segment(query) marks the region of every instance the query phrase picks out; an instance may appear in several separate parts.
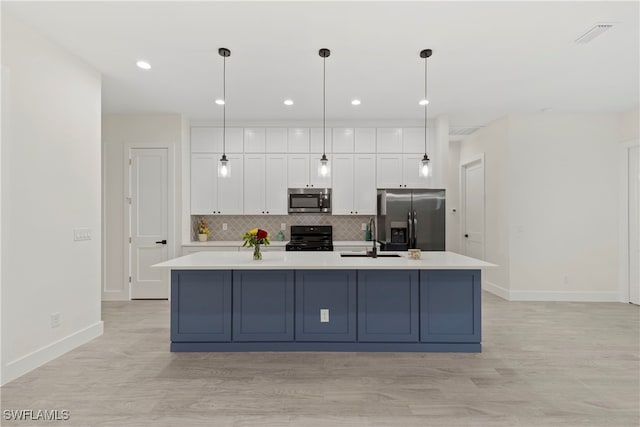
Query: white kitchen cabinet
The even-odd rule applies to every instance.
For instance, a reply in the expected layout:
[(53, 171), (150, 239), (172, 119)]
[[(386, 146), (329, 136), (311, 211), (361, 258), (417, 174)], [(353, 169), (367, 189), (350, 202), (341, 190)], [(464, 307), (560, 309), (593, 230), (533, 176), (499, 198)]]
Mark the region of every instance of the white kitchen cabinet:
[(288, 128), (266, 128), (266, 134), (265, 153), (287, 153), (288, 135)]
[(425, 149), (425, 132), (424, 128), (403, 128), (403, 153), (423, 153), (424, 155)]
[[(221, 153), (223, 150), (223, 128), (217, 127), (193, 127), (191, 130), (191, 153)], [(226, 128), (226, 136), (225, 149), (226, 153), (243, 153), (244, 147), (244, 143), (243, 128)]]
[(265, 153), (265, 145), (266, 135), (265, 128), (244, 128), (244, 153)]
[[(288, 154), (288, 188), (331, 188), (331, 176), (323, 177), (318, 177), (318, 169), (320, 162), (321, 154)], [(332, 168), (331, 157), (329, 154), (328, 156), (330, 168)]]
[(402, 128), (377, 128), (376, 141), (377, 153), (403, 153), (402, 140)]
[[(332, 129), (327, 127), (326, 131), (326, 135), (323, 128), (310, 128), (310, 153), (324, 153), (322, 152), (331, 153), (332, 151)], [(325, 136), (326, 143), (323, 147), (323, 133)]]
[(217, 211), (217, 170), (219, 154), (198, 154), (191, 155), (191, 215), (210, 215)]
[(288, 130), (287, 153), (309, 153), (310, 145), (310, 133), (308, 128), (289, 128)]
[(376, 128), (355, 128), (354, 133), (354, 153), (376, 153)]
[(377, 154), (377, 175), (376, 182), (377, 188), (403, 188), (403, 154)]
[(374, 154), (360, 154), (356, 155), (348, 154), (333, 154), (333, 177), (334, 183), (332, 193), (332, 215), (376, 215), (376, 171), (375, 167), (376, 161)]
[(244, 204), (244, 214), (253, 215), (260, 215), (264, 214), (275, 215), (287, 215), (287, 158), (286, 154), (245, 154)]
[(223, 179), (218, 177), (218, 164), (221, 154), (201, 154), (197, 153), (192, 155), (191, 162), (191, 215), (242, 214), (243, 168), (243, 156), (237, 154), (227, 155), (231, 173), (229, 177)]
[(332, 128), (332, 153), (354, 153), (354, 128)]
[(404, 187), (411, 188), (429, 188), (431, 185), (431, 170), (427, 178), (420, 176), (420, 165), (424, 154), (415, 154), (413, 155), (403, 155), (403, 181)]

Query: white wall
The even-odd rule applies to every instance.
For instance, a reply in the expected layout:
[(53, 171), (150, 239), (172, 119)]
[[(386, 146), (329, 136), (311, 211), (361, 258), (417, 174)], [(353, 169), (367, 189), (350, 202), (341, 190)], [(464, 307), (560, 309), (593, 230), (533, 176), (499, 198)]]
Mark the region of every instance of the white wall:
[[(509, 289), (509, 227), (508, 176), (510, 171), (508, 129), (509, 122), (508, 118), (502, 118), (466, 137), (460, 144), (460, 164), (464, 164), (484, 152), (485, 184), (485, 260), (499, 265), (498, 269), (485, 271), (483, 277), (483, 286), (502, 296), (507, 296)], [(462, 212), (460, 212), (460, 221), (462, 221)], [(461, 232), (463, 227), (461, 223)]]
[(617, 300), (618, 238), (618, 164), (617, 137), (619, 130), (619, 116), (612, 114), (543, 114), (509, 116), (510, 156), (509, 197), (511, 220), (510, 228), (511, 298), (519, 299)]
[[(460, 253), (460, 193), (459, 189), (460, 181), (460, 141), (450, 141), (448, 145), (448, 162), (446, 182), (447, 202), (446, 227), (446, 250)], [(453, 208), (457, 211), (454, 213), (450, 212)]]
[(620, 115), (620, 130), (619, 141), (622, 142), (639, 139), (640, 135), (640, 110), (634, 110), (632, 111), (626, 112)]
[(178, 114), (133, 114), (129, 115), (102, 115), (102, 143), (104, 175), (104, 267), (102, 294), (103, 300), (129, 300), (129, 284), (125, 280), (125, 254), (124, 250), (125, 238), (125, 197), (129, 196), (125, 190), (125, 155), (125, 144), (173, 146), (175, 173), (176, 202), (174, 208), (175, 228), (176, 232), (168, 239), (174, 254), (180, 254), (181, 230), (186, 219), (182, 218), (180, 189), (182, 185), (181, 174), (181, 148), (187, 122)]
[[(1, 380), (3, 384), (101, 334), (103, 329), (100, 305), (100, 209), (100, 134), (101, 88), (100, 74), (88, 65), (9, 16), (5, 11), (2, 17), (2, 66), (9, 74), (2, 82), (3, 109), (2, 174), (2, 248), (1, 252), (2, 276), (2, 365)], [(73, 242), (73, 229), (86, 226), (91, 232), (92, 240)], [(55, 312), (61, 313), (61, 326), (51, 328), (50, 315)]]

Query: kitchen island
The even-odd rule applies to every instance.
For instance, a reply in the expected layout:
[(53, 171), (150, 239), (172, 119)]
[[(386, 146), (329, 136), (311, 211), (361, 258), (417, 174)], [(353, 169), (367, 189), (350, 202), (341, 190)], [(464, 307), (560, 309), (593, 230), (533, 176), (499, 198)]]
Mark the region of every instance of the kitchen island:
[(155, 265), (171, 269), (171, 351), (430, 351), (481, 352), (481, 271), (496, 265), (450, 252), (423, 252), (420, 260), (409, 259), (406, 252), (384, 252), (377, 258), (350, 256), (342, 258), (339, 252), (264, 252), (262, 261), (254, 261), (247, 252), (199, 252)]

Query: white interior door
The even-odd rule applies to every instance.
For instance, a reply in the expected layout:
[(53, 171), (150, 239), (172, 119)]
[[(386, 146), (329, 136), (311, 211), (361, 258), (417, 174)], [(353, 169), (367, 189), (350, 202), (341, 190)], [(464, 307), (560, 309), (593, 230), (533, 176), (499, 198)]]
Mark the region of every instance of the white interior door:
[(640, 205), (640, 147), (636, 146), (629, 149), (628, 178), (628, 183), (629, 235), (629, 294), (630, 302), (640, 305)]
[(131, 156), (130, 177), (131, 204), (130, 213), (130, 294), (132, 299), (167, 299), (169, 295), (169, 276), (164, 269), (151, 268), (151, 265), (164, 261), (168, 259), (169, 209), (168, 148), (134, 148), (129, 151)]
[(482, 157), (462, 165), (461, 175), (463, 212), (462, 243), (461, 247), (464, 254), (471, 257), (479, 259), (484, 259), (484, 214), (485, 210), (484, 201), (485, 186), (484, 181), (484, 163)]

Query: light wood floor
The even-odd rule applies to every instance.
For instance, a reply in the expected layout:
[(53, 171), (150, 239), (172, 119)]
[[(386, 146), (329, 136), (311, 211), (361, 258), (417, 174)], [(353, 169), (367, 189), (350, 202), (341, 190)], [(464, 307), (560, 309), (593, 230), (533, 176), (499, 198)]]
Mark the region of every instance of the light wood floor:
[[(169, 353), (169, 304), (165, 301), (103, 302), (104, 335), (1, 388), (2, 409), (69, 409), (71, 419), (54, 425), (93, 426), (364, 426), (639, 426), (640, 370), (639, 346), (640, 308), (622, 303), (555, 303), (507, 302), (485, 292), (483, 296), (483, 352), (479, 354), (389, 353)], [(52, 425), (44, 422), (9, 422), (2, 419), (1, 425)]]

